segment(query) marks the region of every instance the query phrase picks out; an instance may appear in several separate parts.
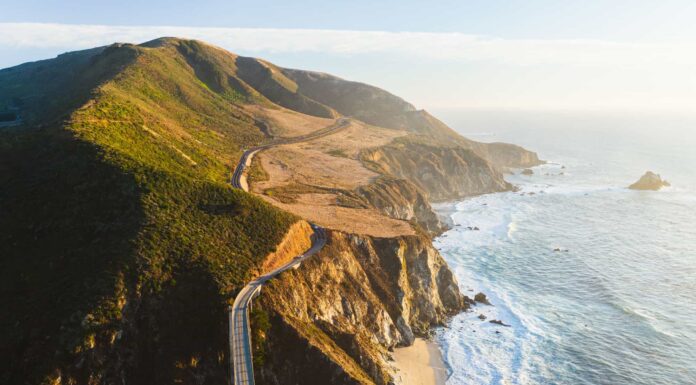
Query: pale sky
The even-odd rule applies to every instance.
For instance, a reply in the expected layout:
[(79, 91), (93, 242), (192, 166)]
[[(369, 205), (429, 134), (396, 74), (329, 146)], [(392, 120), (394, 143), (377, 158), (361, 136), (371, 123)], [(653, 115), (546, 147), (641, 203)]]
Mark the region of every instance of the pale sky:
[(69, 0), (27, 0), (3, 7), (13, 11), (0, 13), (0, 68), (51, 57), (63, 52), (119, 42), (139, 43), (161, 36), (197, 38), (243, 55), (262, 57), (282, 66), (318, 70), (385, 88), (422, 108), (466, 108), (522, 110), (582, 110), (673, 111), (690, 112), (696, 110), (696, 1), (591, 0), (579, 1), (528, 0), (524, 1), (386, 1), (374, 6), (368, 1), (335, 2), (321, 1), (244, 2), (234, 1), (132, 1), (104, 2)]

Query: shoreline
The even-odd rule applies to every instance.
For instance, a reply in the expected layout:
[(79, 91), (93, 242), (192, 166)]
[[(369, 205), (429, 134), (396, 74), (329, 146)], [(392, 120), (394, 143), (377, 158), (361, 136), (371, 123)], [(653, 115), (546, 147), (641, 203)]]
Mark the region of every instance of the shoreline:
[(439, 347), (434, 341), (426, 340), (422, 338), (416, 338), (411, 346), (406, 347), (396, 348), (392, 356), (394, 360), (394, 366), (397, 370), (396, 379), (398, 385), (445, 385), (447, 377), (447, 372), (442, 354)]

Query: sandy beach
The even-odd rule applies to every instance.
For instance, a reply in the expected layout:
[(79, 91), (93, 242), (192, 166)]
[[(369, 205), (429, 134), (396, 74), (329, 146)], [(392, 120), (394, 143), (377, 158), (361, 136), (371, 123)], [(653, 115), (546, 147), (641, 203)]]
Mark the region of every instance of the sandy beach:
[(419, 338), (417, 338), (412, 346), (395, 349), (393, 356), (395, 362), (395, 366), (398, 370), (397, 377), (400, 385), (445, 385), (446, 377), (446, 371), (442, 357), (439, 348), (435, 343)]

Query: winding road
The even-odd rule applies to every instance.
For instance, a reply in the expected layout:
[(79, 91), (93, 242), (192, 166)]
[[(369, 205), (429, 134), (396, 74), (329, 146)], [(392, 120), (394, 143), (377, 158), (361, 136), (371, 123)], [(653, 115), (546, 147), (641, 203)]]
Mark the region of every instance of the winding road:
[(241, 189), (248, 192), (249, 190), (245, 172), (246, 168), (250, 166), (254, 155), (261, 151), (275, 146), (302, 142), (320, 138), (324, 136), (330, 135), (350, 125), (350, 118), (339, 118), (335, 123), (331, 125), (306, 135), (298, 136), (290, 138), (286, 138), (278, 139), (264, 145), (253, 147), (244, 151), (231, 177), (231, 185), (235, 188)]
[[(311, 238), (311, 247), (301, 255), (295, 257), (289, 262), (282, 266), (251, 281), (238, 293), (233, 304), (229, 309), (229, 329), (230, 365), (233, 371), (233, 385), (255, 385), (253, 367), (253, 355), (251, 341), (251, 333), (249, 317), (252, 301), (260, 292), (265, 283), (279, 274), (290, 269), (299, 267), (303, 261), (318, 252), (326, 244), (326, 234), (323, 228), (311, 223), (313, 231)], [(302, 142), (328, 135), (348, 126), (351, 121), (347, 118), (340, 118), (334, 124), (309, 134), (291, 138), (280, 139), (264, 145), (251, 148), (245, 151), (242, 155), (239, 162), (232, 175), (231, 182), (232, 186), (248, 192), (249, 188), (245, 174), (246, 168), (250, 166), (254, 155), (260, 151), (279, 145)]]

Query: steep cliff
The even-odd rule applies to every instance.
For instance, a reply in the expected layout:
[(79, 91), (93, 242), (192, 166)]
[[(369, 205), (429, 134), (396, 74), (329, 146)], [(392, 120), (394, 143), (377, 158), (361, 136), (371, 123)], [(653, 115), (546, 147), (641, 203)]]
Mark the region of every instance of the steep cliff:
[(441, 201), (494, 192), (510, 190), (512, 186), (504, 180), (501, 172), (489, 162), (471, 150), (458, 146), (446, 147), (406, 140), (396, 140), (391, 144), (373, 149), (364, 150), (361, 154), (361, 158), (366, 165), (373, 170), (382, 174), (409, 180), (428, 194), (428, 198), (433, 201)]
[[(385, 353), (394, 346), (407, 344), (467, 305), (451, 273), (420, 227), (433, 235), (443, 229), (427, 202), (509, 189), (499, 169), (536, 162), (536, 156), (516, 146), (477, 143), (461, 137), (434, 117), (382, 89), (311, 72), (284, 69), (259, 59), (241, 57), (201, 42), (164, 37), (141, 45), (119, 44), (61, 55), (57, 58), (0, 70), (0, 105), (21, 105), (22, 124), (0, 132), (0, 290), (4, 303), (0, 318), (0, 383), (90, 384), (95, 383), (168, 384), (224, 383), (228, 377), (226, 306), (249, 279), (285, 261), (307, 247), (309, 228), (294, 215), (229, 186), (229, 172), (244, 149), (273, 139), (269, 123), (298, 122), (287, 116), (314, 115), (305, 122), (330, 120), (340, 114), (360, 120), (363, 131), (345, 131), (291, 161), (277, 163), (287, 191), (294, 185), (298, 201), (324, 210), (337, 224), (377, 213), (368, 223), (398, 236), (381, 238), (332, 232), (327, 249), (269, 285), (252, 315), (260, 378), (269, 383), (389, 383), (391, 374)], [(297, 162), (314, 166), (293, 174)], [(353, 182), (336, 186), (339, 176)], [(330, 183), (317, 189), (320, 178)], [(349, 212), (350, 205), (364, 208)]]
[(428, 238), (421, 236), (406, 236), (395, 238), (379, 238), (331, 232), (327, 246), (316, 256), (303, 263), (299, 269), (285, 273), (265, 288), (260, 301), (260, 311), (268, 321), (262, 330), (257, 332), (257, 349), (264, 360), (257, 365), (259, 383), (272, 384), (302, 384), (321, 383), (344, 384), (389, 384), (394, 374), (388, 362), (388, 351), (394, 347), (411, 344), (415, 335), (426, 335), (432, 325), (442, 325), (448, 317), (467, 308), (470, 302), (468, 298), (460, 294), (456, 280), (440, 255), (432, 246)]
[(516, 145), (512, 144), (496, 142), (492, 143), (488, 143), (468, 142), (465, 147), (470, 148), (498, 168), (505, 171), (509, 168), (521, 168), (537, 166), (545, 162), (540, 160), (535, 152), (530, 151)]
[(339, 196), (339, 204), (351, 207), (372, 207), (393, 218), (411, 221), (421, 227), (432, 236), (442, 233), (446, 228), (434, 212), (423, 191), (411, 182), (405, 179), (398, 179), (382, 177), (367, 185), (361, 186), (350, 193)]

